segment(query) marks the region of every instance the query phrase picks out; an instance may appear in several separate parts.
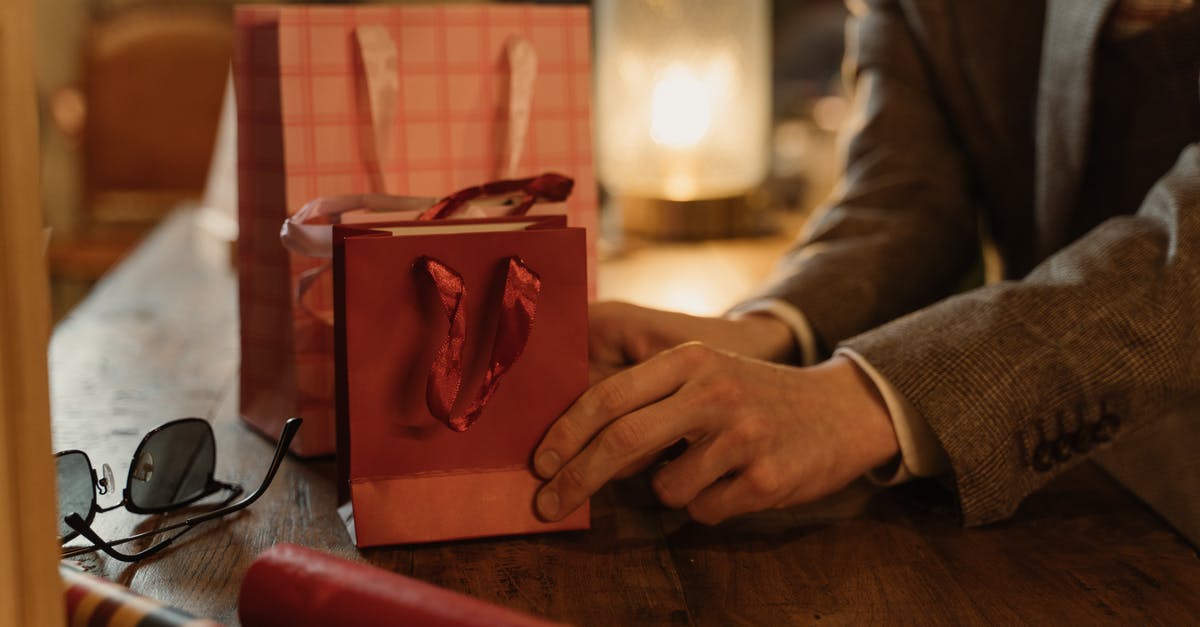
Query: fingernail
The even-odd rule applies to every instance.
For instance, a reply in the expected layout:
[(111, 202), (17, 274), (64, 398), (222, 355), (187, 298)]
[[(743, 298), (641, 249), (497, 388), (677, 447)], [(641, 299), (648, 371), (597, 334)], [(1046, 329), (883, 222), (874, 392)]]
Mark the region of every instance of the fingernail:
[(550, 489), (543, 489), (539, 494), (537, 498), (537, 508), (540, 516), (545, 519), (550, 520), (554, 520), (557, 516), (560, 504), (559, 497), (556, 490)]
[(558, 471), (560, 463), (560, 457), (555, 451), (549, 450), (539, 454), (535, 460), (535, 469), (543, 479), (549, 479)]

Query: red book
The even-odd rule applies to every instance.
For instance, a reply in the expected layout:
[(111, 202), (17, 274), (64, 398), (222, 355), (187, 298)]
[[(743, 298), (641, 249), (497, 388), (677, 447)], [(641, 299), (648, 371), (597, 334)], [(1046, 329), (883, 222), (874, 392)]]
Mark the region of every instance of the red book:
[(239, 595), (239, 620), (247, 627), (374, 627), (382, 625), (420, 625), (428, 627), (547, 627), (556, 624), (395, 573), (295, 545), (279, 544), (261, 554), (247, 571)]

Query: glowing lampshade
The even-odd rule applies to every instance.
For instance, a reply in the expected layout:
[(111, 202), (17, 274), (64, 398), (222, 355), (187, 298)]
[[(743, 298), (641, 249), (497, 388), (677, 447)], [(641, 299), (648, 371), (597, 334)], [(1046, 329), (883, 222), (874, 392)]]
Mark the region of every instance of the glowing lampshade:
[(768, 170), (770, 120), (769, 3), (765, 0), (597, 0), (593, 6), (596, 26), (596, 114), (599, 178), (608, 190), (619, 196), (685, 201), (724, 198), (746, 193), (764, 180)]

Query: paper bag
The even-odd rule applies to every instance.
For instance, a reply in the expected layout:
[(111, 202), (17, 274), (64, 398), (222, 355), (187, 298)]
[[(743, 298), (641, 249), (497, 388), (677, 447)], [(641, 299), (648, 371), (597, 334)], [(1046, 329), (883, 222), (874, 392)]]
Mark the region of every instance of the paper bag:
[(338, 226), (333, 230), (338, 381), (339, 468), (350, 496), (350, 508), (344, 511), (357, 547), (588, 528), (587, 506), (555, 524), (540, 521), (533, 511), (534, 496), (541, 483), (531, 470), (531, 454), (550, 425), (587, 386), (587, 292), (584, 230), (567, 226), (562, 215)]
[[(311, 313), (333, 309), (332, 282), (324, 272), (307, 290), (311, 308), (296, 304), (302, 282), (326, 262), (286, 251), (279, 242), (280, 224), (312, 198), (356, 194), (398, 194), (436, 198), (448, 191), (488, 180), (551, 170), (565, 173), (576, 180), (576, 191), (565, 207), (569, 223), (594, 230), (597, 203), (591, 153), (589, 27), (586, 7), (456, 5), (425, 7), (347, 6), (343, 7), (253, 6), (236, 8), (235, 81), (238, 113), (239, 227), (238, 260), (242, 359), (239, 412), (248, 423), (274, 438), (289, 415), (303, 416), (306, 425), (291, 447), (299, 455), (326, 455), (335, 451), (333, 333), (329, 322)], [(391, 62), (361, 55), (373, 43), (392, 48)], [(533, 53), (536, 72), (513, 72), (528, 65)]]

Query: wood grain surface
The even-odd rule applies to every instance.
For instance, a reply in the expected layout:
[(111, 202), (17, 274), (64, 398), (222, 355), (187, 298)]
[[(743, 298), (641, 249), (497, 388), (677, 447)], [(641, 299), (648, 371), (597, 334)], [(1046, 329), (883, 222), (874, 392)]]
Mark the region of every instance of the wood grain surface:
[(1120, 447), (1114, 447), (1097, 456), (1096, 461), (1110, 474), (1152, 507), (1196, 546), (1200, 546), (1200, 453), (1200, 403), (1193, 403), (1191, 407), (1181, 407), (1147, 428), (1123, 436)]
[[(1163, 521), (1092, 464), (1072, 471), (1029, 499), (1012, 520), (980, 529), (960, 528), (953, 496), (936, 482), (919, 482), (884, 491), (860, 483), (818, 504), (749, 516), (707, 528), (657, 504), (642, 477), (611, 484), (594, 499), (591, 531), (435, 544), (409, 548), (354, 550), (336, 515), (333, 461), (302, 462), (288, 458), (264, 499), (231, 519), (210, 524), (154, 559), (128, 566), (96, 554), (82, 557), (84, 568), (200, 615), (235, 624), (239, 583), (254, 556), (276, 542), (293, 542), (373, 564), (507, 606), (580, 625), (671, 624), (955, 624), (1060, 623), (1195, 624), (1200, 618), (1200, 562), (1195, 551)], [(272, 445), (242, 426), (236, 418), (237, 359), (236, 280), (228, 265), (228, 244), (206, 235), (199, 211), (183, 211), (174, 216), (56, 330), (50, 354), (55, 447), (88, 450), (94, 463), (110, 462), (121, 483), (134, 448), (145, 431), (174, 417), (201, 416), (212, 421), (218, 442), (217, 477), (254, 487), (265, 469)], [(113, 537), (161, 523), (161, 519), (114, 512), (98, 516), (99, 533)], [(624, 271), (633, 275), (637, 262), (627, 260)], [(710, 245), (700, 256), (720, 257)]]

